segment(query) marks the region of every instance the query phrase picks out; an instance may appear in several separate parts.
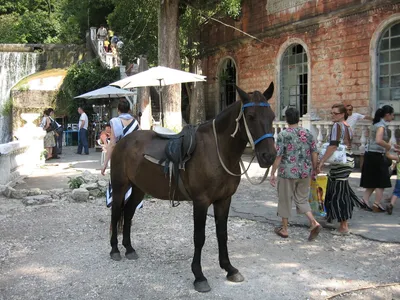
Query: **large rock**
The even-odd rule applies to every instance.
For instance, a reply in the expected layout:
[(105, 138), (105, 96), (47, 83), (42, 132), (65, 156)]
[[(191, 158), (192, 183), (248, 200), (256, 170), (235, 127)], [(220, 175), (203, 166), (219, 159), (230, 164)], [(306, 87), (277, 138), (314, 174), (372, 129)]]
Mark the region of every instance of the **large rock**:
[(5, 190), (3, 191), (3, 195), (9, 198), (11, 198), (12, 194), (15, 190), (15, 189), (9, 186), (6, 186)]
[(41, 195), (42, 193), (42, 191), (38, 188), (33, 188), (28, 191), (28, 196), (32, 196)]
[(29, 191), (24, 189), (18, 190), (13, 189), (15, 190), (11, 192), (11, 198), (17, 199), (21, 199), (27, 196), (28, 196)]
[(105, 195), (105, 194), (102, 190), (95, 188), (97, 189), (90, 190), (89, 192), (90, 196), (96, 197), (100, 197)]
[(99, 180), (97, 183), (98, 186), (103, 190), (103, 189), (108, 187), (108, 182), (105, 180)]
[(4, 194), (5, 190), (6, 192), (7, 186), (3, 185), (0, 185), (0, 195)]
[(81, 176), (85, 183), (91, 183), (96, 182), (98, 181), (98, 177), (89, 172), (90, 171), (85, 170), (82, 174)]
[(91, 183), (83, 184), (79, 187), (82, 188), (84, 188), (90, 191), (91, 190), (97, 189), (98, 187), (97, 183), (95, 182)]
[(30, 196), (23, 198), (22, 203), (27, 206), (39, 205), (52, 202), (52, 198), (48, 195), (36, 195), (34, 196)]
[(77, 189), (74, 189), (72, 192), (72, 198), (77, 202), (86, 202), (88, 200), (89, 196), (89, 191), (85, 189), (81, 188)]

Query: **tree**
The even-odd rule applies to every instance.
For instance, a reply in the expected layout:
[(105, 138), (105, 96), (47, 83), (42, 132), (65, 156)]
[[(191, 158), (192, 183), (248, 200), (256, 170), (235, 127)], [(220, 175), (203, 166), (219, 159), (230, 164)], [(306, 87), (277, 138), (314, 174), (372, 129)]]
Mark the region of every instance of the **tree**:
[(112, 13), (108, 15), (108, 24), (124, 43), (124, 46), (121, 51), (121, 55), (124, 62), (133, 62), (134, 60), (142, 55), (146, 56), (149, 63), (153, 65), (157, 63), (157, 10), (158, 0), (143, 0), (136, 5), (131, 2), (133, 1), (119, 0), (113, 0), (115, 7)]
[[(202, 19), (206, 19), (210, 16), (232, 16), (236, 17), (240, 14), (241, 0), (224, 0), (220, 1), (208, 0), (160, 0), (159, 9), (159, 21), (158, 25), (159, 37), (158, 50), (159, 48), (159, 64), (169, 67), (176, 68), (180, 68), (179, 45), (179, 33), (178, 26), (180, 18), (185, 21), (182, 32), (181, 41), (185, 42), (187, 56), (186, 57), (189, 61), (190, 68), (193, 72), (195, 66), (200, 68), (198, 45), (199, 47), (198, 32)], [(181, 107), (180, 86), (172, 86), (164, 89), (163, 95), (165, 100), (163, 104), (164, 111), (166, 111), (165, 122), (166, 127), (174, 129), (180, 128), (182, 120)], [(200, 91), (193, 89), (193, 92), (188, 89), (188, 95), (193, 94), (189, 98), (197, 103), (191, 103), (192, 115), (191, 121), (199, 122), (204, 120), (196, 119), (195, 115), (200, 112), (200, 115), (204, 117), (204, 97)], [(203, 89), (202, 84), (196, 84), (195, 89)]]

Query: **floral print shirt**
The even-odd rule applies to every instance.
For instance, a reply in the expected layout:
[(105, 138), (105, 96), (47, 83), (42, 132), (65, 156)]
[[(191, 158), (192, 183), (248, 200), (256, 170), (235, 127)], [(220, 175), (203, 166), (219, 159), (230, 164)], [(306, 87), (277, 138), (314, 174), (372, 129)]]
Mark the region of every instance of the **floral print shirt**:
[(278, 168), (278, 176), (283, 178), (292, 179), (306, 178), (311, 176), (312, 166), (311, 153), (316, 152), (317, 151), (316, 142), (310, 131), (301, 127), (295, 128), (287, 128), (279, 133), (276, 142), (277, 156), (282, 156), (281, 162)]

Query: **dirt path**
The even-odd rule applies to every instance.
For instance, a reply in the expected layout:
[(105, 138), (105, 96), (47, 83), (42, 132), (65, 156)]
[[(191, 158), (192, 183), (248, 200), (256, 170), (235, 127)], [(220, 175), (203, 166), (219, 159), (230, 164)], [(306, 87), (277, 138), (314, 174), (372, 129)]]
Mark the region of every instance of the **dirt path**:
[[(140, 210), (135, 217), (132, 236), (139, 258), (136, 262), (124, 259), (118, 263), (109, 259), (109, 210), (105, 208), (102, 199), (86, 203), (73, 203), (62, 201), (36, 206), (24, 206), (21, 201), (0, 197), (0, 299), (307, 299), (325, 299), (339, 292), (369, 286), (399, 282), (400, 245), (370, 241), (356, 236), (344, 237), (333, 237), (327, 230), (323, 230), (318, 240), (312, 243), (306, 241), (309, 232), (303, 227), (291, 227), (289, 239), (284, 240), (273, 234), (273, 228), (270, 224), (235, 218), (229, 220), (229, 247), (231, 261), (245, 277), (246, 281), (238, 285), (225, 281), (225, 274), (219, 267), (214, 221), (210, 216), (207, 221), (206, 240), (202, 260), (203, 270), (212, 288), (211, 292), (205, 295), (195, 292), (192, 285), (193, 277), (190, 267), (193, 252), (191, 204), (183, 203), (177, 208), (170, 208), (168, 202), (155, 200), (147, 201), (144, 209)], [(336, 299), (400, 299), (400, 289), (395, 287), (359, 291), (357, 298), (346, 296)]]

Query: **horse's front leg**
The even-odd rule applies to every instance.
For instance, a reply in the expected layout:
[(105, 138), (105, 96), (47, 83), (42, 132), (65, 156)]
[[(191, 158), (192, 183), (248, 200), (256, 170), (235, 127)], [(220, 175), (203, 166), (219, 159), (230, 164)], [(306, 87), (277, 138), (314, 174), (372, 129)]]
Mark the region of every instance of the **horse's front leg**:
[(192, 267), (192, 271), (195, 277), (194, 286), (196, 291), (201, 292), (207, 292), (211, 290), (211, 289), (206, 278), (203, 274), (201, 264), (201, 252), (205, 242), (205, 229), (207, 213), (208, 205), (201, 203), (197, 203), (193, 202), (194, 227), (194, 244), (195, 248), (194, 255), (191, 267)]
[(132, 187), (132, 193), (124, 208), (124, 216), (123, 237), (122, 244), (126, 249), (125, 255), (127, 259), (134, 260), (139, 258), (135, 250), (132, 246), (131, 239), (131, 229), (132, 219), (136, 210), (137, 206), (144, 197), (144, 193), (136, 188)]
[(227, 244), (228, 237), (227, 232), (227, 223), (230, 205), (231, 203), (231, 196), (225, 200), (221, 200), (214, 202), (213, 206), (214, 208), (214, 214), (216, 226), (216, 231), (218, 242), (220, 267), (227, 271), (227, 280), (234, 282), (241, 282), (245, 279), (238, 270), (231, 265), (229, 258)]

